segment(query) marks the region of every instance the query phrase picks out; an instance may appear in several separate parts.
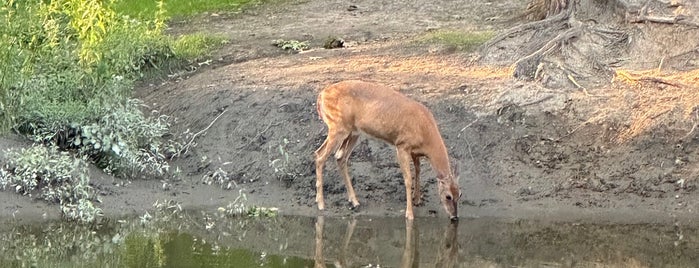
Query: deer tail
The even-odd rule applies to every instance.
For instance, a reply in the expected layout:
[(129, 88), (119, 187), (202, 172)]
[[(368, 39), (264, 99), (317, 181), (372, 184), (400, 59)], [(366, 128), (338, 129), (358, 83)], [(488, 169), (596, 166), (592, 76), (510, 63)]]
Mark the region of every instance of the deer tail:
[(321, 108), (323, 104), (322, 96), (322, 92), (319, 94), (318, 94), (316, 106), (318, 115), (321, 120), (324, 120), (324, 116), (323, 109)]

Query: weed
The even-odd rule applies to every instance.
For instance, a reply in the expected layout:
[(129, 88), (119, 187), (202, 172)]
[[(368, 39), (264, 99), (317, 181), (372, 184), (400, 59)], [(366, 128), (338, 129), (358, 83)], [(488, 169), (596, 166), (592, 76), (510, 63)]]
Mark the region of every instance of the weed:
[(269, 145), (268, 149), (268, 153), (270, 156), (269, 166), (272, 167), (279, 180), (292, 180), (299, 176), (294, 170), (295, 164), (293, 163), (294, 159), (290, 158), (290, 156), (286, 147), (289, 143), (288, 139), (284, 138), (281, 143), (277, 145), (276, 150), (278, 153), (276, 157), (274, 153), (273, 146)]
[(202, 183), (209, 185), (214, 184), (219, 185), (223, 189), (229, 190), (233, 188), (233, 187), (237, 185), (234, 179), (230, 176), (228, 172), (225, 171), (219, 168), (215, 171), (210, 171), (205, 174), (202, 179)]
[(308, 43), (305, 41), (291, 40), (287, 40), (279, 39), (277, 40), (273, 40), (272, 43), (273, 45), (278, 47), (284, 50), (289, 50), (297, 52), (308, 49)]

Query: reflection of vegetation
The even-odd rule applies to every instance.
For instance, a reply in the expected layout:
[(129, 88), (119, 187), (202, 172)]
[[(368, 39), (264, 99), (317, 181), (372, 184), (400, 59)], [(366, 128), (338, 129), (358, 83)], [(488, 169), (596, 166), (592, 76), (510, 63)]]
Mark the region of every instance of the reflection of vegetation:
[(465, 32), (445, 30), (437, 30), (426, 35), (422, 40), (424, 42), (441, 44), (460, 51), (470, 52), (487, 41), (494, 36), (494, 33), (490, 31), (480, 32)]
[[(244, 267), (303, 267), (308, 266), (309, 261), (301, 258), (281, 256), (247, 249), (223, 248), (219, 245), (219, 241), (210, 237), (234, 235), (242, 240), (248, 231), (253, 227), (252, 223), (261, 221), (261, 219), (239, 218), (233, 220), (227, 215), (216, 215), (206, 214), (195, 216), (182, 212), (177, 203), (170, 201), (166, 201), (157, 204), (153, 217), (148, 221), (136, 218), (117, 221), (104, 221), (96, 225), (75, 225), (63, 222), (59, 222), (43, 225), (33, 225), (19, 226), (0, 232), (0, 239), (3, 245), (0, 249), (0, 267), (164, 267)], [(266, 240), (278, 239), (275, 232), (270, 231)], [(207, 229), (214, 225), (216, 229)], [(200, 232), (204, 232), (203, 238)]]
[(157, 235), (153, 236), (146, 233), (132, 232), (126, 236), (121, 247), (123, 249), (122, 256), (127, 267), (163, 267), (166, 261), (163, 243), (164, 245), (168, 239), (161, 239), (168, 236)]
[[(8, 227), (0, 231), (0, 267), (169, 267), (311, 267), (313, 263), (314, 219), (302, 217), (249, 218), (197, 212), (191, 213), (181, 212), (177, 203), (165, 201), (159, 204), (150, 221), (143, 222), (137, 218), (115, 221), (105, 221), (95, 225), (75, 225), (64, 222)], [(533, 222), (502, 222), (485, 219), (463, 219), (459, 227), (458, 238), (451, 239), (447, 222), (435, 225), (433, 219), (417, 219), (415, 227), (420, 239), (415, 245), (421, 263), (437, 260), (445, 247), (458, 247), (458, 262), (463, 266), (565, 266), (572, 263), (583, 267), (654, 267), (659, 266), (694, 267), (699, 256), (699, 233), (696, 227), (665, 225), (601, 225), (545, 224)], [(369, 264), (392, 267), (400, 261), (400, 249), (404, 247), (404, 218), (359, 219), (350, 240), (343, 239), (348, 232), (347, 218), (326, 218), (323, 236), (324, 257), (330, 261), (343, 257), (350, 267), (363, 267)]]

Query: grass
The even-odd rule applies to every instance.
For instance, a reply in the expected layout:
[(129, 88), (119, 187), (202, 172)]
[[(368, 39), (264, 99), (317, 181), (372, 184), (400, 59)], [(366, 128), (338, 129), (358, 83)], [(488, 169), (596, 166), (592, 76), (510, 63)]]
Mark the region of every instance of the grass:
[(494, 36), (494, 32), (490, 31), (484, 31), (466, 32), (451, 30), (439, 30), (429, 33), (419, 40), (420, 42), (427, 43), (441, 44), (455, 49), (459, 51), (470, 52), (487, 41)]
[(193, 34), (181, 36), (175, 40), (172, 45), (172, 49), (174, 54), (177, 58), (189, 61), (192, 61), (203, 56), (209, 56), (210, 52), (228, 42), (226, 37), (219, 35), (214, 35), (202, 33)]
[(0, 189), (14, 190), (23, 194), (34, 194), (39, 191), (47, 202), (59, 205), (66, 218), (89, 222), (99, 217), (99, 210), (92, 202), (94, 196), (86, 170), (88, 161), (121, 178), (166, 178), (170, 176), (167, 159), (180, 145), (169, 131), (169, 118), (155, 113), (149, 114), (142, 111), (144, 107), (140, 102), (130, 99), (134, 82), (171, 66), (181, 66), (208, 57), (213, 50), (226, 42), (225, 37), (202, 33), (196, 33), (175, 38), (166, 34), (166, 22), (174, 18), (215, 10), (239, 10), (243, 5), (257, 3), (263, 0), (234, 0), (184, 1), (178, 0), (148, 1), (116, 0), (109, 2), (98, 0), (72, 0), (68, 1), (31, 1), (21, 5), (11, 1), (0, 2), (0, 66), (0, 133), (12, 130), (38, 143), (35, 149), (19, 151), (9, 159), (20, 159), (0, 168)]
[[(171, 18), (177, 18), (190, 16), (205, 12), (214, 11), (236, 11), (248, 4), (252, 4), (260, 2), (260, 0), (208, 0), (204, 1), (176, 0), (163, 0), (165, 11), (165, 16)], [(158, 1), (126, 0), (115, 0), (111, 7), (120, 14), (138, 18), (150, 18), (158, 8)]]

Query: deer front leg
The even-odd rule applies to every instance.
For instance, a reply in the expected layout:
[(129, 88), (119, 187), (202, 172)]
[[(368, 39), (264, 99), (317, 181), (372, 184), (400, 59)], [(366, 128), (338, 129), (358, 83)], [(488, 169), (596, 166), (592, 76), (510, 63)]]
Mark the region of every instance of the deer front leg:
[(412, 197), (412, 186), (413, 180), (411, 177), (410, 163), (411, 159), (411, 154), (405, 150), (399, 149), (397, 151), (399, 165), (403, 174), (405, 187), (406, 187), (406, 217), (409, 221), (414, 219)]
[(415, 174), (414, 178), (413, 179), (413, 202), (415, 206), (420, 206), (422, 203), (422, 194), (419, 176), (420, 172), (420, 160), (419, 156), (417, 156), (413, 155), (412, 157)]

